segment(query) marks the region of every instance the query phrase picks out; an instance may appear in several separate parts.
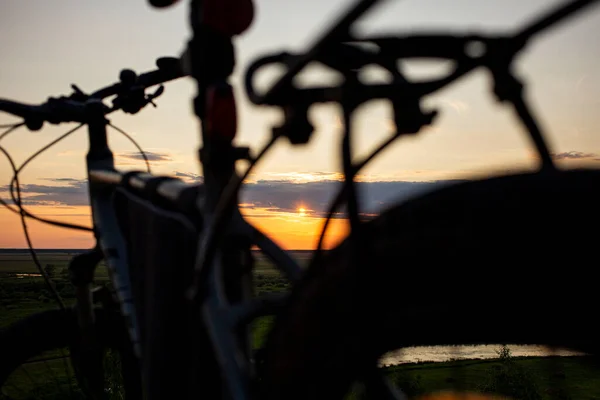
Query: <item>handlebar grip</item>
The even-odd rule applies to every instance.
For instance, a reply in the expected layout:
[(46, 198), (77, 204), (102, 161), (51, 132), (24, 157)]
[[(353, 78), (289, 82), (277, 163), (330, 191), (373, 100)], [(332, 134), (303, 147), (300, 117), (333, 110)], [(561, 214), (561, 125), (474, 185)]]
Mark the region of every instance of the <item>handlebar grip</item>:
[(9, 100), (4, 99), (0, 99), (0, 110), (5, 112), (25, 119), (30, 117), (39, 111), (39, 106), (30, 105)]
[(4, 99), (0, 99), (0, 110), (18, 117), (23, 118), (28, 129), (32, 131), (36, 131), (42, 128), (44, 122), (44, 118), (42, 108), (36, 105), (30, 105), (9, 100)]

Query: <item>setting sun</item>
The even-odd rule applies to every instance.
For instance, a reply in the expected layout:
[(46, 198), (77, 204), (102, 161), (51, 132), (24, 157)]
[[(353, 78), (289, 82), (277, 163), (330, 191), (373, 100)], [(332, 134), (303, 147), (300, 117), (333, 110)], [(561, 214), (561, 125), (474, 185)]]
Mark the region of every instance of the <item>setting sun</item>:
[(308, 211), (303, 207), (299, 207), (297, 211), (300, 216), (304, 216), (306, 215), (306, 211)]

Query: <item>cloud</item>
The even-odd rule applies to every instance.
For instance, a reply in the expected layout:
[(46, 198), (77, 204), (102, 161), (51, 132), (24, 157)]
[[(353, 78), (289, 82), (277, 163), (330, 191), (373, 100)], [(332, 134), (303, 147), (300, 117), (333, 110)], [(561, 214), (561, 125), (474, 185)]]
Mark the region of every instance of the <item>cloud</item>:
[(576, 159), (580, 160), (591, 159), (594, 161), (600, 161), (600, 155), (593, 153), (587, 153), (576, 151), (570, 151), (566, 152), (562, 152), (557, 154), (552, 154), (552, 157), (556, 160), (571, 160)]
[[(331, 202), (341, 187), (341, 181), (328, 181), (297, 183), (281, 181), (258, 181), (257, 183), (245, 185), (240, 196), (247, 209), (251, 203), (256, 208), (263, 209), (268, 208), (274, 211), (295, 212), (301, 206), (311, 211), (310, 216), (323, 216), (327, 211)], [(366, 214), (375, 214), (389, 207), (397, 202), (458, 181), (413, 182), (405, 181), (393, 181), (389, 182), (373, 181), (356, 183), (359, 194), (359, 201), (362, 211)], [(342, 212), (337, 217), (343, 217)]]
[(43, 180), (49, 181), (62, 182), (77, 182), (80, 180), (73, 178), (44, 178)]
[(254, 181), (254, 183), (268, 182), (299, 183), (313, 182), (332, 181), (340, 181), (343, 179), (343, 175), (338, 172), (308, 172), (304, 173), (300, 172), (293, 172), (289, 173), (261, 173), (261, 179), (255, 179), (252, 177), (247, 181)]
[[(51, 185), (25, 184), (21, 185), (20, 190), (23, 196), (23, 204), (28, 205), (50, 205), (57, 206), (61, 205), (76, 206), (89, 205), (89, 201), (87, 187), (87, 181), (70, 178), (58, 178), (54, 179), (44, 179), (51, 181), (62, 183), (66, 183), (66, 185)], [(1, 186), (0, 191), (9, 191), (9, 185)]]
[(172, 175), (178, 178), (183, 178), (181, 179), (196, 182), (203, 182), (203, 177), (197, 174), (188, 172), (183, 172), (177, 171)]
[[(172, 161), (171, 156), (165, 153), (161, 153), (155, 152), (145, 151), (146, 156), (149, 161), (159, 162), (164, 161)], [(117, 154), (120, 157), (127, 158), (135, 160), (145, 160), (140, 152), (125, 152)]]
[[(254, 210), (251, 215), (256, 216), (270, 216), (278, 212), (296, 212), (301, 207), (307, 210), (306, 215), (314, 217), (324, 216), (328, 210), (330, 204), (341, 187), (342, 182), (333, 180), (303, 182), (278, 180), (274, 181), (261, 180), (257, 182), (244, 185), (240, 194), (241, 207), (249, 211)], [(364, 216), (377, 214), (398, 202), (459, 181), (446, 180), (429, 182), (391, 181), (370, 181), (356, 182), (361, 210)], [(21, 191), (24, 196), (24, 204), (33, 205), (66, 206), (78, 206), (89, 205), (87, 181), (83, 179), (68, 178), (46, 179), (56, 184), (26, 184), (21, 186)], [(198, 182), (203, 178), (193, 173), (178, 171), (173, 175)], [(334, 217), (343, 218), (345, 214), (342, 208)], [(0, 191), (7, 192), (10, 188), (7, 185), (0, 187)]]

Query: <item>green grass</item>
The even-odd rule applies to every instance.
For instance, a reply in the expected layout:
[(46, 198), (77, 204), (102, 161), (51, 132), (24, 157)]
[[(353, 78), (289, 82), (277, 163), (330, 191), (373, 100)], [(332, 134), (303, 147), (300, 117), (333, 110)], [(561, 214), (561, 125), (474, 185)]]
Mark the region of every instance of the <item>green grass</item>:
[[(40, 274), (28, 253), (18, 254), (0, 254), (0, 330), (15, 322), (40, 311), (58, 308), (43, 279), (39, 276), (19, 276), (19, 274)], [(70, 397), (69, 386), (74, 383), (72, 370), (66, 370), (63, 359), (29, 363), (26, 368), (16, 371), (11, 378), (20, 391), (31, 386), (31, 398), (57, 398)], [(51, 263), (52, 282), (67, 305), (74, 304), (74, 290), (68, 279), (68, 264), (72, 255), (64, 253), (59, 254), (55, 253), (49, 254), (39, 253), (40, 262), (44, 267)], [(260, 294), (284, 290), (290, 286), (277, 269), (267, 260), (258, 255), (256, 262), (255, 275), (255, 292)], [(261, 346), (272, 323), (272, 318), (266, 317), (254, 322), (253, 329), (254, 348)], [(96, 284), (109, 284), (108, 272), (102, 263), (96, 271), (95, 280)], [(46, 393), (35, 392), (35, 385), (31, 385), (32, 380), (37, 384), (44, 384)], [(59, 353), (55, 352), (50, 356), (55, 356)]]
[[(598, 369), (590, 368), (584, 357), (562, 357), (556, 358), (542, 357), (516, 358), (509, 355), (505, 359), (452, 361), (441, 363), (428, 363), (406, 364), (386, 368), (386, 372), (392, 381), (412, 395), (459, 387), (466, 390), (533, 390), (533, 395), (523, 398), (541, 400), (554, 398), (567, 399), (600, 399), (600, 375)], [(34, 274), (38, 272), (27, 254), (0, 254), (0, 329), (32, 314), (47, 309), (57, 308), (42, 278), (37, 277), (16, 278), (14, 274)], [(256, 256), (255, 281), (255, 292), (259, 294), (289, 290), (289, 283), (263, 256)], [(68, 280), (67, 270), (69, 254), (40, 254), (41, 265), (53, 264), (52, 272), (56, 288), (68, 305), (74, 303), (74, 291)], [(53, 361), (32, 363), (27, 368), (37, 381), (58, 377), (61, 384), (46, 394), (59, 398), (62, 390), (66, 390), (70, 372), (66, 374), (62, 359)], [(273, 316), (256, 319), (252, 326), (254, 348), (262, 347), (273, 321)], [(106, 267), (102, 266), (97, 270), (96, 279), (97, 284), (109, 284)], [(29, 380), (25, 373), (16, 374), (16, 380)], [(301, 262), (304, 266), (308, 259), (306, 253), (300, 253)], [(360, 391), (356, 391), (348, 398), (361, 399)], [(48, 365), (53, 372), (48, 373)], [(37, 392), (34, 397), (41, 397)]]
[[(38, 269), (28, 253), (0, 253), (0, 329), (37, 312), (50, 309), (56, 309), (57, 305), (50, 291), (41, 277)], [(66, 304), (72, 304), (74, 300), (74, 290), (68, 279), (68, 265), (71, 255), (66, 253), (40, 253), (38, 257), (42, 266), (52, 265), (52, 280), (57, 290)], [(108, 272), (102, 263), (97, 269), (95, 282), (105, 285), (108, 281)], [(38, 276), (22, 276), (22, 274), (30, 274)]]
[[(27, 276), (15, 277), (19, 274), (40, 274), (28, 254), (0, 254), (0, 329), (36, 312), (57, 307), (50, 291), (40, 276)], [(63, 299), (68, 304), (72, 304), (74, 300), (74, 291), (68, 279), (68, 263), (71, 255), (64, 253), (43, 254), (39, 255), (41, 266), (52, 265), (52, 281)], [(258, 255), (256, 262), (255, 275), (255, 290), (258, 295), (286, 290), (289, 286), (288, 282), (276, 268), (267, 260)], [(101, 285), (109, 285), (108, 271), (102, 262), (96, 270), (95, 283)], [(262, 334), (257, 340), (259, 344), (262, 340)], [(263, 332), (267, 328), (260, 328), (258, 332)]]
[[(57, 351), (45, 353), (21, 367), (11, 375), (6, 385), (2, 389), (4, 393), (0, 393), (0, 400), (5, 398), (52, 399), (82, 399), (86, 398), (77, 382), (74, 371), (68, 359), (68, 348)], [(119, 367), (120, 363), (119, 356), (110, 351), (104, 356), (105, 390), (109, 399), (123, 399), (122, 378)]]
[[(468, 391), (483, 391), (487, 389), (491, 392), (508, 395), (511, 389), (520, 394), (512, 396), (522, 399), (590, 399), (600, 399), (600, 376), (597, 366), (592, 366), (588, 357), (576, 356), (572, 357), (512, 357), (508, 363), (501, 358), (486, 360), (464, 360), (439, 363), (406, 364), (386, 368), (390, 379), (401, 387), (408, 388), (407, 394), (414, 395), (451, 389), (457, 390), (457, 386)], [(529, 393), (528, 397), (522, 393)]]

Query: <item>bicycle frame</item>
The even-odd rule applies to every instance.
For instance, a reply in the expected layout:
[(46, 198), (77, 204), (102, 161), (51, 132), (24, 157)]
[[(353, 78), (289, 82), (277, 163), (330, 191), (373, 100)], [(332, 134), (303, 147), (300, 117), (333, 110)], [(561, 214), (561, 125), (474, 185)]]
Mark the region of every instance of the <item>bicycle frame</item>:
[[(201, 68), (192, 66), (192, 75), (198, 83), (198, 95), (194, 102), (196, 115), (201, 119), (203, 148), (199, 149), (199, 158), (204, 174), (205, 195), (198, 199), (197, 204), (205, 222), (199, 246), (196, 268), (199, 278), (194, 284), (190, 297), (198, 303), (204, 324), (209, 334), (223, 378), (229, 397), (233, 399), (248, 399), (250, 380), (254, 373), (248, 340), (248, 331), (241, 337), (234, 332), (239, 326), (259, 316), (274, 313), (282, 303), (284, 296), (270, 296), (254, 299), (250, 297), (251, 278), (247, 272), (249, 267), (237, 262), (241, 257), (227, 257), (225, 253), (234, 254), (248, 252), (251, 245), (255, 245), (294, 283), (301, 276), (301, 269), (296, 261), (258, 229), (244, 220), (237, 205), (226, 211), (221, 241), (217, 253), (207, 265), (207, 270), (203, 269), (206, 254), (217, 247), (206, 247), (206, 238), (212, 238), (215, 220), (223, 194), (230, 183), (239, 177), (235, 170), (235, 162), (239, 159), (237, 149), (228, 141), (209, 137), (203, 108), (197, 105), (203, 103), (207, 87), (224, 82), (228, 76), (205, 76)], [(103, 254), (119, 299), (122, 313), (125, 317), (135, 353), (139, 358), (141, 352), (139, 327), (136, 320), (130, 281), (128, 277), (127, 252), (124, 240), (119, 230), (111, 199), (114, 189), (123, 183), (124, 175), (115, 169), (112, 154), (106, 141), (106, 121), (100, 108), (89, 102), (90, 117), (88, 122), (90, 147), (87, 158), (90, 200), (96, 240)], [(189, 45), (192, 61), (207, 59), (202, 43), (194, 40), (215, 33), (207, 32), (192, 18), (194, 36)], [(157, 192), (169, 201), (176, 203), (182, 191), (187, 185), (178, 180), (158, 184)], [(154, 178), (147, 173), (129, 177), (128, 186), (142, 190)], [(369, 8), (374, 2), (367, 2), (343, 21), (345, 28)], [(228, 281), (222, 279), (226, 275), (233, 275), (235, 279)], [(200, 2), (192, 2), (192, 16), (194, 7), (199, 7)], [(236, 281), (241, 281), (244, 289), (240, 291)], [(237, 298), (237, 302), (233, 305), (230, 298)], [(226, 46), (231, 43), (218, 38)], [(345, 29), (338, 26), (335, 32)]]
[[(282, 302), (283, 296), (270, 296), (252, 300), (248, 291), (238, 294), (240, 302), (231, 304), (232, 292), (236, 285), (229, 286), (221, 278), (232, 270), (248, 287), (251, 282), (247, 267), (236, 262), (236, 257), (217, 257), (206, 275), (206, 281), (201, 283), (206, 289), (202, 300), (201, 312), (212, 341), (225, 380), (233, 398), (247, 398), (248, 380), (252, 372), (248, 343), (239, 340), (234, 333), (238, 327), (258, 316), (272, 314)], [(86, 159), (89, 182), (89, 191), (96, 241), (103, 254), (119, 299), (121, 312), (125, 317), (136, 356), (141, 356), (139, 327), (136, 320), (128, 272), (127, 249), (119, 228), (112, 202), (112, 195), (116, 187), (124, 183), (125, 175), (115, 169), (112, 155), (107, 142), (106, 122), (102, 109), (93, 101), (86, 105), (89, 111), (88, 130), (90, 146)], [(229, 253), (249, 250), (251, 244), (256, 245), (286, 276), (294, 281), (298, 279), (301, 271), (297, 262), (257, 228), (245, 221), (236, 206), (232, 211), (225, 236), (235, 245), (227, 248)], [(218, 176), (206, 182), (208, 197), (199, 199), (201, 211), (206, 222), (211, 220), (218, 199), (215, 190), (222, 188), (227, 180), (221, 169), (217, 169)], [(190, 186), (177, 179), (158, 184), (157, 192), (170, 202), (176, 203), (184, 189)], [(142, 190), (154, 177), (148, 173), (127, 177), (129, 186)]]

